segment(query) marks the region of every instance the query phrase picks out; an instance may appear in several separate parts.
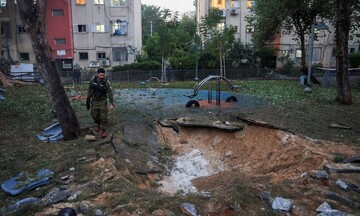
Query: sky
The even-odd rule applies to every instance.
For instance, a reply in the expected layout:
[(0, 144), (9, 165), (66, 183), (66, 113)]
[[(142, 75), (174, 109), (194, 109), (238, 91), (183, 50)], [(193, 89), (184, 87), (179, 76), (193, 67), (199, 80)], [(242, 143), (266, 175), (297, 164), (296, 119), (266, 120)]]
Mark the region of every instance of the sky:
[(194, 0), (141, 0), (141, 2), (142, 4), (153, 5), (161, 7), (161, 9), (164, 8), (170, 9), (172, 11), (178, 11), (181, 13), (187, 12), (190, 11), (195, 11), (195, 7), (193, 5)]

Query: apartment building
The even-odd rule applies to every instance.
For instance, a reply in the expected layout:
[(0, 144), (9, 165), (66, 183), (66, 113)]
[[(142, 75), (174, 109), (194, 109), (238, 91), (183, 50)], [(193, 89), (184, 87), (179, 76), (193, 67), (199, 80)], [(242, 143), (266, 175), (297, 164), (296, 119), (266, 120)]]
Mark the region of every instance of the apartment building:
[(130, 63), (135, 61), (136, 56), (141, 53), (142, 42), (141, 17), (141, 0), (72, 0), (73, 33), (74, 43), (74, 64), (78, 64), (83, 68), (92, 68), (103, 67), (108, 68), (112, 66)]
[[(46, 17), (47, 23), (48, 41), (52, 51), (52, 56), (57, 66), (59, 71), (72, 71), (74, 65), (79, 65), (82, 69), (102, 67), (109, 68), (116, 65), (131, 63), (135, 60), (136, 55), (140, 54), (142, 45), (141, 28), (141, 0), (52, 0), (48, 1)], [(20, 63), (36, 63), (35, 57), (30, 39), (27, 34), (20, 20), (18, 7), (16, 3), (6, 4), (6, 0), (0, 0), (1, 41), (2, 45), (1, 62)]]
[[(232, 26), (236, 28), (235, 38), (238, 38), (243, 44), (251, 44), (252, 34), (255, 30), (247, 21), (246, 17), (251, 15), (250, 10), (251, 6), (257, 2), (253, 0), (195, 0), (196, 12), (196, 19), (199, 24), (202, 18), (206, 16), (211, 8), (219, 8), (222, 12), (223, 22), (219, 25)], [(324, 67), (336, 67), (335, 44), (335, 28), (328, 23), (327, 24), (327, 29), (320, 29), (315, 28), (314, 31), (317, 36), (313, 43), (313, 52), (312, 65), (320, 65)], [(276, 50), (276, 68), (282, 68), (285, 63), (284, 59), (289, 59), (293, 61), (296, 67), (300, 65), (302, 52), (301, 51), (300, 44), (296, 41), (293, 33), (286, 34), (282, 32), (271, 44)], [(350, 33), (349, 44), (349, 53), (360, 51), (360, 32), (358, 33)], [(309, 39), (307, 36), (306, 41), (306, 56), (309, 52)]]

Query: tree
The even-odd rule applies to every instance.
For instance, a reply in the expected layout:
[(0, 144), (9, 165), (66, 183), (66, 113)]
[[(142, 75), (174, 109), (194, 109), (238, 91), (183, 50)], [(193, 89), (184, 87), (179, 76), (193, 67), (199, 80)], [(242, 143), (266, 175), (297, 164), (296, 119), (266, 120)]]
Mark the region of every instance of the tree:
[(46, 20), (47, 0), (39, 0), (35, 1), (31, 0), (24, 0), (22, 1), (18, 1), (19, 11), (20, 18), (31, 40), (34, 51), (39, 72), (44, 76), (45, 82), (51, 98), (52, 103), (57, 115), (65, 140), (69, 140), (77, 138), (80, 134), (80, 127), (74, 111), (72, 108), (61, 82), (60, 77), (52, 57), (48, 43), (46, 31)]
[(232, 27), (220, 26), (222, 18), (221, 15), (221, 11), (217, 8), (211, 8), (208, 14), (202, 19), (199, 27), (202, 37), (205, 41), (205, 49), (209, 52), (219, 57), (220, 69), (220, 76), (226, 77), (225, 65), (226, 65), (225, 58), (226, 60), (226, 53), (231, 46), (234, 41), (234, 34), (236, 30)]
[(337, 46), (336, 53), (336, 71), (337, 91), (337, 95), (336, 100), (343, 104), (349, 105), (352, 104), (352, 99), (351, 92), (348, 75), (348, 46), (349, 34), (351, 26), (351, 21), (352, 7), (358, 0), (336, 0), (336, 48)]
[[(304, 74), (307, 74), (305, 40), (305, 36), (310, 33), (311, 26), (315, 21), (317, 17), (328, 18), (331, 10), (331, 5), (328, 0), (301, 0), (297, 1), (289, 0), (274, 0), (270, 1), (264, 0), (257, 0), (252, 10), (254, 16), (250, 18), (250, 22), (255, 26), (255, 31), (253, 36), (255, 44), (260, 47), (266, 43), (274, 39), (280, 32), (289, 34), (293, 33), (300, 45), (302, 53), (301, 60), (301, 69)], [(319, 83), (313, 75), (311, 78), (314, 83)]]

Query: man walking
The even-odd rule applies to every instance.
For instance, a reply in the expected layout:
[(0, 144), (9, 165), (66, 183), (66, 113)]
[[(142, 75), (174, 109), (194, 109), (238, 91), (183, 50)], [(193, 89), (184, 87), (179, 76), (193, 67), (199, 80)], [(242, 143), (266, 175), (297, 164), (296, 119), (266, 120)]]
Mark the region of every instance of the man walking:
[(87, 99), (86, 104), (88, 111), (91, 106), (91, 115), (97, 125), (95, 132), (101, 132), (101, 137), (103, 138), (107, 137), (107, 134), (105, 128), (108, 122), (108, 113), (107, 100), (109, 97), (109, 103), (110, 103), (109, 107), (110, 111), (114, 108), (113, 92), (112, 91), (110, 82), (106, 79), (105, 75), (105, 71), (102, 67), (97, 70), (97, 75), (93, 78), (90, 81), (87, 94)]

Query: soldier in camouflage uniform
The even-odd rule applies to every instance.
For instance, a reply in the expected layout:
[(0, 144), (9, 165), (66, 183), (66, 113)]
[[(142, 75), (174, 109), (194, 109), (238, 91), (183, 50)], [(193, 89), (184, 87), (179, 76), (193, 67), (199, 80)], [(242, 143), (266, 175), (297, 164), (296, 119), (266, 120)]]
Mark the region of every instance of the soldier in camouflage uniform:
[(112, 91), (110, 82), (105, 78), (105, 71), (102, 67), (97, 70), (97, 75), (93, 78), (90, 81), (87, 94), (87, 100), (86, 104), (88, 111), (91, 106), (91, 115), (97, 125), (96, 132), (101, 132), (101, 137), (105, 138), (107, 135), (105, 128), (107, 124), (108, 120), (108, 109), (107, 98), (109, 98), (109, 103), (110, 103), (109, 107), (110, 111), (114, 108), (113, 92)]

